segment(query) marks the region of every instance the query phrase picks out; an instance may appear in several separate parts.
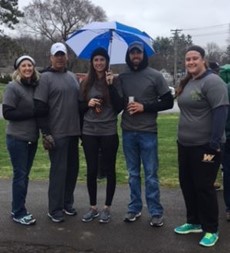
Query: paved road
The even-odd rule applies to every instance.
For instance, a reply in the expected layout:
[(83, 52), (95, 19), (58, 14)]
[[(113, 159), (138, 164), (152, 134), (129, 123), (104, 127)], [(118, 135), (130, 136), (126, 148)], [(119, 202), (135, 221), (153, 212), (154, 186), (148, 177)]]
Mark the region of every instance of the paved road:
[[(76, 187), (75, 198), (78, 208), (78, 216), (72, 217), (66, 217), (66, 221), (60, 224), (56, 224), (50, 221), (47, 216), (47, 192), (48, 184), (44, 181), (34, 181), (30, 182), (27, 202), (27, 206), (37, 219), (37, 225), (27, 227), (14, 223), (11, 219), (9, 214), (10, 210), (11, 188), (11, 181), (1, 179), (0, 182), (0, 229), (0, 253), (82, 253), (208, 253), (230, 253), (230, 237), (229, 235), (230, 223), (225, 221), (222, 192), (218, 192), (218, 196), (220, 205), (220, 240), (215, 246), (209, 249), (199, 246), (198, 242), (202, 235), (201, 234), (181, 235), (176, 235), (173, 231), (174, 227), (184, 222), (185, 212), (183, 200), (179, 189), (171, 189), (163, 188), (161, 191), (161, 197), (165, 210), (165, 223), (163, 227), (159, 228), (153, 228), (149, 226), (148, 215), (146, 209), (146, 205), (143, 209), (142, 217), (134, 223), (124, 223), (122, 220), (126, 209), (129, 196), (128, 186), (118, 186), (116, 191), (112, 209), (112, 220), (109, 224), (103, 225), (98, 223), (98, 219), (86, 224), (81, 222), (80, 218), (88, 208), (88, 196), (85, 185), (81, 184)], [(98, 200), (99, 206), (103, 206), (104, 192), (105, 190), (103, 181), (99, 185)]]

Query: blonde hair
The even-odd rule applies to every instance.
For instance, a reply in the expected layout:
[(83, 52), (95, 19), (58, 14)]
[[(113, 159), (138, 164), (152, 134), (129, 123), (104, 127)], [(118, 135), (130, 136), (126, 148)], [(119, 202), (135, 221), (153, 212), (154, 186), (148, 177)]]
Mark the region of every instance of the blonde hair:
[[(18, 69), (17, 69), (13, 72), (12, 76), (12, 80), (14, 80), (18, 82), (20, 82), (22, 78), (22, 77)], [(40, 73), (34, 68), (34, 71), (32, 76), (31, 79), (35, 81), (38, 81), (40, 77)]]

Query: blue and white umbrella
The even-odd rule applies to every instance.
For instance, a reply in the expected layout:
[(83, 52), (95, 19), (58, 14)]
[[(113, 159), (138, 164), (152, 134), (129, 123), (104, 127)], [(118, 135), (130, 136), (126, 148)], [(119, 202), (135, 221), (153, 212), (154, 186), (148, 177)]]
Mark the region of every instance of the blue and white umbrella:
[(113, 20), (112, 22), (93, 22), (84, 26), (82, 29), (78, 30), (70, 35), (66, 41), (66, 44), (74, 51), (78, 58), (85, 59), (90, 59), (92, 53), (96, 48), (101, 47), (105, 48), (110, 56), (110, 64), (116, 64), (125, 63), (125, 57), (128, 45), (134, 41), (141, 41), (144, 45), (145, 50), (148, 56), (152, 56), (155, 52), (153, 48), (153, 40), (147, 33), (143, 32), (136, 28), (122, 24)]

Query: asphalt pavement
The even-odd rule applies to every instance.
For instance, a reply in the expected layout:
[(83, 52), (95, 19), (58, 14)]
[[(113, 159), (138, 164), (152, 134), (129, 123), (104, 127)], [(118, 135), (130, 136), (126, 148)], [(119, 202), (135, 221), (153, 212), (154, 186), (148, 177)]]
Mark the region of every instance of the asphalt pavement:
[[(27, 201), (27, 207), (37, 220), (36, 224), (32, 226), (24, 226), (13, 222), (10, 216), (11, 196), (11, 180), (0, 179), (0, 242), (0, 253), (84, 253), (208, 253), (230, 253), (230, 223), (225, 220), (223, 197), (223, 191), (217, 191), (220, 209), (220, 239), (214, 247), (208, 248), (204, 248), (198, 244), (203, 234), (176, 235), (173, 230), (177, 226), (185, 222), (185, 208), (180, 189), (161, 188), (161, 201), (165, 209), (164, 218), (164, 226), (160, 228), (154, 228), (149, 225), (149, 218), (145, 202), (141, 217), (136, 222), (130, 223), (123, 222), (124, 215), (127, 210), (127, 204), (129, 200), (129, 190), (128, 185), (118, 185), (116, 190), (112, 208), (111, 210), (112, 218), (111, 222), (107, 224), (99, 224), (98, 218), (89, 223), (83, 223), (81, 220), (82, 215), (88, 210), (89, 205), (87, 189), (85, 183), (78, 184), (75, 193), (75, 203), (78, 211), (78, 215), (73, 217), (66, 216), (65, 222), (61, 223), (53, 223), (47, 216), (47, 197), (48, 181), (31, 181), (29, 185)], [(105, 181), (100, 180), (98, 190), (98, 206), (102, 208), (105, 196)]]

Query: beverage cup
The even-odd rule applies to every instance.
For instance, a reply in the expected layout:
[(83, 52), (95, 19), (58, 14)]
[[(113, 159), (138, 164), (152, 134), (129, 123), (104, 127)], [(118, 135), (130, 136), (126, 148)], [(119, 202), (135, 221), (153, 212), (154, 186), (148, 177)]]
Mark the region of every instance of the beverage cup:
[(128, 99), (129, 104), (130, 103), (134, 102), (134, 96), (129, 96)]

